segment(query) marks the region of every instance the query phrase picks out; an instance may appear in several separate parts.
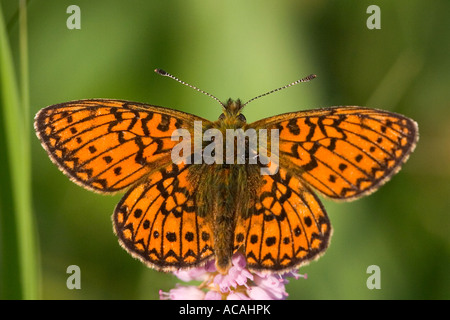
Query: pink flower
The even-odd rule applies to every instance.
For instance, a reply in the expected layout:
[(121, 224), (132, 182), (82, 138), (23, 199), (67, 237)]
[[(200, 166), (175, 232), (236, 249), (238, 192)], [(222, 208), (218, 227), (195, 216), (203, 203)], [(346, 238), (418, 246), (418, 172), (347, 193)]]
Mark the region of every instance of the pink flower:
[(252, 286), (249, 291), (249, 295), (252, 299), (257, 300), (282, 300), (286, 299), (288, 295), (285, 289), (285, 285), (288, 281), (284, 278), (276, 275), (270, 275), (258, 274), (254, 280), (255, 286)]
[(202, 281), (206, 275), (205, 271), (200, 268), (193, 268), (195, 269), (183, 270), (175, 271), (173, 272), (176, 277), (185, 282), (194, 281), (192, 280)]
[(213, 290), (211, 290), (206, 293), (204, 300), (222, 300), (222, 294), (220, 292)]
[(177, 285), (176, 288), (172, 289), (167, 293), (162, 291), (161, 289), (159, 292), (161, 301), (162, 300), (203, 300), (205, 296), (205, 292), (199, 289), (198, 287), (194, 286), (185, 286)]
[(214, 284), (219, 285), (220, 291), (224, 293), (232, 291), (232, 288), (236, 289), (239, 286), (244, 286), (248, 289), (247, 280), (253, 280), (253, 275), (245, 268), (246, 264), (245, 257), (241, 254), (235, 254), (232, 258), (232, 266), (226, 275), (217, 274), (214, 279)]
[(227, 296), (227, 300), (251, 300), (251, 298), (247, 295), (245, 293), (239, 292), (232, 292)]
[(186, 270), (175, 271), (174, 274), (181, 280), (187, 282), (192, 280), (203, 281), (199, 286), (184, 286), (177, 284), (176, 288), (172, 289), (168, 293), (160, 291), (160, 298), (175, 300), (179, 299), (222, 300), (281, 300), (286, 299), (288, 295), (284, 287), (288, 282), (287, 278), (292, 277), (296, 279), (302, 277), (306, 279), (307, 275), (302, 275), (292, 271), (281, 274), (283, 275), (257, 272), (252, 272), (246, 268), (246, 261), (245, 256), (241, 253), (235, 253), (232, 258), (232, 265), (227, 274), (220, 274), (215, 267), (214, 261), (208, 262), (205, 266)]

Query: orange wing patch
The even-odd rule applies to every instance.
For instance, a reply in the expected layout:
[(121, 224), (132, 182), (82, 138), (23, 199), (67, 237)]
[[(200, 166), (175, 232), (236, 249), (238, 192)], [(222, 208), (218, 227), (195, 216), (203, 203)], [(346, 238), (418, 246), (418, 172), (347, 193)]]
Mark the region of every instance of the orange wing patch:
[(257, 127), (266, 124), (270, 127), (279, 129), (280, 165), (298, 174), (303, 180), (326, 196), (337, 199), (354, 199), (374, 191), (384, 182), (397, 172), (413, 150), (418, 137), (417, 130), (417, 125), (413, 120), (397, 114), (374, 109), (355, 107), (336, 107), (330, 108), (282, 115), (256, 122), (253, 126)]
[(245, 219), (241, 217), (238, 221), (235, 233), (235, 251), (242, 247), (247, 258), (248, 268), (256, 270), (264, 270), (279, 271), (296, 268), (309, 261), (316, 258), (327, 248), (331, 232), (331, 225), (324, 209), (315, 195), (296, 177), (291, 175), (285, 170), (280, 168), (278, 173), (271, 176), (267, 175), (263, 177), (263, 186), (259, 192), (255, 206), (250, 209), (251, 215)]
[(199, 217), (196, 212), (195, 195), (196, 186), (191, 185), (188, 178), (189, 166), (173, 164), (164, 169), (160, 169), (149, 176), (146, 181), (135, 186), (125, 195), (116, 208), (113, 217), (115, 231), (122, 246), (132, 255), (151, 267), (161, 270), (169, 270), (197, 266), (213, 257), (213, 240), (209, 220)]
[(180, 128), (191, 129), (193, 119), (203, 120), (197, 117), (168, 109), (119, 100), (103, 100), (98, 99), (76, 101), (52, 106), (42, 109), (35, 117), (35, 127), (41, 141), (51, 158), (65, 174), (82, 186), (95, 191), (104, 192), (114, 192), (127, 187), (149, 174), (151, 168), (156, 168), (161, 162), (167, 163), (172, 147), (179, 142), (171, 140), (171, 135), (174, 130)]

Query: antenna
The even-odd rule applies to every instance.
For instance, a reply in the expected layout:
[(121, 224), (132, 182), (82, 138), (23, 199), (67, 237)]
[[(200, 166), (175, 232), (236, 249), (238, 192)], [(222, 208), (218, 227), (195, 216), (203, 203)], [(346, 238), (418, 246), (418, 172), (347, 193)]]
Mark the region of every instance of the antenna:
[(211, 94), (204, 91), (179, 79), (172, 75), (161, 69), (155, 69), (154, 71), (158, 74), (162, 76), (168, 77), (178, 82), (191, 88), (208, 96), (220, 103), (223, 108), (225, 108), (225, 105), (217, 98)]
[(315, 74), (312, 74), (308, 76), (298, 80), (289, 84), (276, 89), (270, 91), (255, 97), (251, 99), (241, 106), (244, 107), (251, 102), (257, 99), (270, 94), (281, 90), (295, 85), (302, 82), (308, 82), (313, 79), (317, 77), (316, 76)]

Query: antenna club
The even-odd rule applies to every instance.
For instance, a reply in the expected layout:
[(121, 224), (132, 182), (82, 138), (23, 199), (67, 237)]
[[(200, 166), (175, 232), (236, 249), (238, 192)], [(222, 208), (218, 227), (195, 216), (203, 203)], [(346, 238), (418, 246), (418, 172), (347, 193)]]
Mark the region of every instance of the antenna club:
[(163, 70), (158, 68), (157, 68), (153, 71), (162, 76), (168, 77), (180, 83), (193, 89), (206, 95), (215, 100), (223, 107), (225, 107), (225, 105), (217, 98), (211, 94), (208, 93), (200, 89), (181, 80)]
[(158, 68), (154, 70), (154, 72), (156, 72), (158, 74), (163, 76), (167, 76), (168, 74), (167, 72), (162, 69), (161, 69)]
[(308, 76), (291, 83), (284, 86), (270, 91), (255, 97), (249, 100), (241, 106), (244, 107), (251, 102), (255, 100), (273, 93), (287, 88), (303, 82), (308, 82), (313, 79), (317, 77), (315, 76), (317, 75), (313, 74), (308, 75)]

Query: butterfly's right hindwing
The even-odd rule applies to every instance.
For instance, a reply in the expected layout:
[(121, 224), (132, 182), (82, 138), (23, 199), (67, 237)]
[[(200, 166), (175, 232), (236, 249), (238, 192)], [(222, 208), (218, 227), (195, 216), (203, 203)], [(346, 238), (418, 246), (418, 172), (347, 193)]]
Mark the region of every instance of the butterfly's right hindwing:
[(283, 272), (297, 268), (320, 256), (327, 249), (331, 232), (331, 225), (324, 208), (317, 197), (296, 177), (290, 175), (285, 169), (280, 168), (279, 172), (273, 175), (266, 175), (262, 177), (263, 183), (257, 194), (255, 203), (250, 210), (250, 217), (240, 217), (238, 221), (235, 236), (235, 250), (241, 249), (246, 256), (248, 268), (261, 271)]

